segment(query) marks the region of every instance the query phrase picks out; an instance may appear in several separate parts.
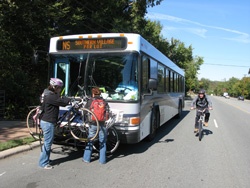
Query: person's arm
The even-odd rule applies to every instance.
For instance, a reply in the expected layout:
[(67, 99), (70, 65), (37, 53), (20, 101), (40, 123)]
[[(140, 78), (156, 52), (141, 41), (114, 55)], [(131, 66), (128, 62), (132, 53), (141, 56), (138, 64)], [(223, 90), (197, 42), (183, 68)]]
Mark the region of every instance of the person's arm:
[(71, 99), (67, 97), (61, 97), (56, 94), (54, 94), (50, 97), (49, 98), (48, 104), (49, 103), (55, 106), (66, 106), (70, 103)]
[(88, 98), (88, 100), (84, 107), (88, 109), (89, 109), (93, 100), (91, 97), (89, 100)]
[(207, 99), (208, 103), (208, 107), (211, 111), (212, 107), (212, 102), (208, 96)]
[(196, 99), (197, 101), (198, 96), (196, 96), (191, 103), (191, 109), (194, 109), (196, 104)]

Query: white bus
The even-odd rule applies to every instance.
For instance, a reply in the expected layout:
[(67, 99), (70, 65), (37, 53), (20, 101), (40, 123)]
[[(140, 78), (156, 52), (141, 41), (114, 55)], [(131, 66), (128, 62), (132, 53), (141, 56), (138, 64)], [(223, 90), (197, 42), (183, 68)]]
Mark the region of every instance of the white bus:
[(96, 86), (100, 88), (102, 92), (102, 96), (107, 100), (112, 111), (119, 111), (119, 122), (115, 124), (121, 143), (137, 143), (146, 138), (151, 140), (155, 137), (156, 129), (175, 116), (180, 116), (184, 105), (184, 71), (171, 61), (146, 40), (138, 34), (102, 33), (104, 34), (90, 34), (74, 35), (55, 37), (51, 38), (49, 51), (50, 57), (50, 68), (54, 74), (49, 76), (60, 78), (65, 82), (64, 95), (69, 96), (77, 96), (78, 92), (78, 85), (84, 86), (88, 95), (90, 95), (91, 88)]

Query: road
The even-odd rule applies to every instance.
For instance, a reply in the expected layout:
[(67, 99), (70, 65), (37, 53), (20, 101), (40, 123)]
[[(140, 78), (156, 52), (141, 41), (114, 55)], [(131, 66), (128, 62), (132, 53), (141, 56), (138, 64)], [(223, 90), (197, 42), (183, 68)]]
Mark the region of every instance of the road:
[(0, 160), (0, 187), (25, 188), (45, 187), (56, 188), (61, 187), (112, 188), (136, 188), (140, 187), (149, 188), (149, 187), (166, 188), (184, 187), (191, 188), (209, 187), (228, 188), (241, 188), (249, 187), (250, 183), (250, 149), (249, 145), (250, 141), (250, 101), (238, 101), (235, 99), (226, 99), (222, 97), (211, 97), (213, 104), (214, 110), (211, 111), (209, 126), (205, 131), (206, 134), (200, 142), (193, 132), (194, 126), (195, 111), (189, 111), (189, 106), (191, 101), (186, 101), (186, 105), (181, 119), (174, 119), (168, 122), (158, 130), (157, 136), (153, 142), (149, 142), (143, 141), (137, 144), (129, 145), (121, 145), (113, 156), (109, 156), (107, 164), (102, 165), (96, 160), (89, 164), (83, 163), (81, 159), (83, 151), (75, 151), (72, 147), (63, 151), (61, 147), (57, 145), (53, 145), (53, 152), (51, 156), (52, 160), (57, 164), (53, 170), (43, 170), (38, 167), (38, 161), (40, 150), (39, 148), (4, 159)]

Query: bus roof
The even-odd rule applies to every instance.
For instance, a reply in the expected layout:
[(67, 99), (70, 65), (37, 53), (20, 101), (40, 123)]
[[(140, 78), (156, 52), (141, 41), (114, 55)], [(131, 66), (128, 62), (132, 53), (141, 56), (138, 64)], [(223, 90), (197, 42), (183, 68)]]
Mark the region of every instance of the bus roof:
[[(180, 68), (162, 53), (146, 40), (142, 36), (138, 34), (130, 33), (101, 33), (99, 34), (88, 34), (70, 35), (55, 37), (51, 38), (50, 43), (50, 48), (49, 52), (52, 54), (60, 54), (79, 53), (100, 52), (108, 52), (127, 51), (136, 51), (140, 53), (142, 52), (148, 55), (155, 60), (167, 65), (171, 69), (184, 76), (184, 71)], [(58, 41), (71, 41), (71, 44), (77, 43), (81, 44), (81, 50), (78, 45), (76, 50), (70, 49), (62, 50), (58, 50)], [(100, 45), (98, 45), (94, 49), (92, 44), (99, 44), (109, 43), (109, 41), (103, 41), (106, 40), (116, 40), (117, 38), (126, 39), (126, 44), (122, 41), (113, 41), (113, 45), (101, 50)], [(87, 47), (83, 49), (82, 45), (81, 40)], [(91, 45), (88, 46), (89, 42)]]

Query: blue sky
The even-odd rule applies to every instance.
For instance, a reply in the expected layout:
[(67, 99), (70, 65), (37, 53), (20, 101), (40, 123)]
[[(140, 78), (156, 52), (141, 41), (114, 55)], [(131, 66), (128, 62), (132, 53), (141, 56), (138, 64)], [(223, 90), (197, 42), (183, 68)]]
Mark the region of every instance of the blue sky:
[(201, 65), (198, 77), (199, 79), (206, 78), (215, 81), (224, 81), (234, 77), (240, 79), (245, 76), (250, 76), (248, 73), (250, 66), (250, 0), (170, 0), (164, 0), (161, 4), (152, 8), (148, 8), (147, 18), (153, 21), (159, 21), (163, 27), (162, 32), (163, 37), (169, 39), (174, 38), (184, 42), (186, 47), (191, 45), (193, 49), (193, 56), (198, 56), (203, 57), (204, 61), (203, 65)]

